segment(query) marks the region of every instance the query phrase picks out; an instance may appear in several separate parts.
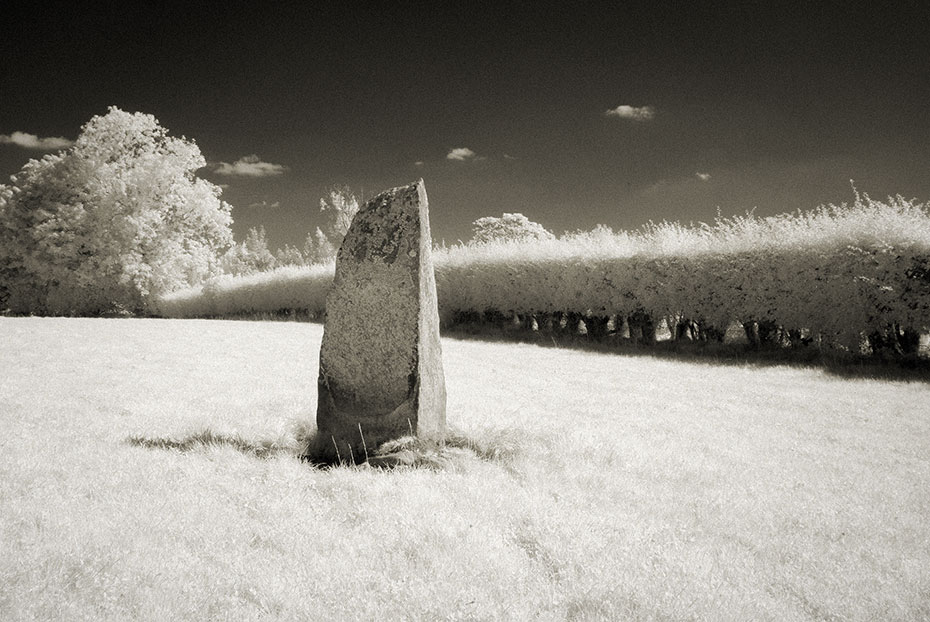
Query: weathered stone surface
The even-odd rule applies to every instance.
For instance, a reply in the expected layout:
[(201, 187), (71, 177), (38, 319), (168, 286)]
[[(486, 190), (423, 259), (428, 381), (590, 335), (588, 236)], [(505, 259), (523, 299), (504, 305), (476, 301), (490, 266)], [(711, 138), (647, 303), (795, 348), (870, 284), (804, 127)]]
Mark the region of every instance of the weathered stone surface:
[(333, 286), (329, 295), (321, 349), (317, 417), (317, 457), (361, 460), (383, 442), (413, 433), (421, 439), (439, 441), (444, 439), (446, 396), (439, 337), (439, 321), (425, 186), (423, 181), (386, 191), (369, 201), (354, 219), (338, 253)]

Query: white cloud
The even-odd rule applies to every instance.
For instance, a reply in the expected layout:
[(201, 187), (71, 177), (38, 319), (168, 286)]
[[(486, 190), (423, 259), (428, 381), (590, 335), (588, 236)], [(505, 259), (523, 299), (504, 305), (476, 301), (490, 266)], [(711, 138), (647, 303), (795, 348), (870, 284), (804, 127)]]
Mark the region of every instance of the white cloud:
[(13, 144), (23, 148), (44, 151), (50, 151), (67, 148), (73, 145), (73, 141), (62, 137), (50, 137), (40, 138), (36, 135), (14, 130), (11, 135), (0, 134), (0, 144)]
[(613, 109), (606, 111), (605, 115), (610, 116), (616, 116), (620, 118), (633, 120), (639, 122), (648, 121), (653, 119), (655, 115), (655, 109), (651, 106), (634, 107), (627, 105), (621, 105)]
[(452, 160), (464, 161), (470, 159), (475, 158), (476, 153), (470, 149), (465, 147), (461, 147), (459, 148), (454, 148), (447, 154), (446, 158)]
[(424, 165), (424, 162), (422, 161), (416, 161), (415, 163), (414, 161), (414, 166), (420, 167)]
[(247, 177), (264, 177), (277, 176), (281, 175), (288, 170), (286, 166), (264, 162), (256, 155), (252, 154), (241, 158), (235, 162), (231, 164), (221, 161), (214, 172), (221, 175)]
[(280, 202), (276, 201), (272, 203), (268, 203), (267, 201), (263, 200), (260, 202), (258, 202), (248, 205), (249, 208), (253, 208), (272, 209), (280, 207)]
[(509, 160), (513, 160), (518, 159), (514, 156), (512, 156), (506, 153), (504, 153), (503, 156), (504, 158)]
[(711, 177), (712, 176), (708, 173), (704, 173), (698, 172), (694, 174), (702, 181), (708, 181)]

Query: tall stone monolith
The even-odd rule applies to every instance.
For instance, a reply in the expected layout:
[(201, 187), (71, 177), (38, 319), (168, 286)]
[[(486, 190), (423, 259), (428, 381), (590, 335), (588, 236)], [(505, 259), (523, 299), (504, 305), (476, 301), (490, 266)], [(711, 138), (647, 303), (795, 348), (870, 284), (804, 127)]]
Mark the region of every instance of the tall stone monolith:
[(333, 287), (327, 298), (318, 387), (316, 458), (363, 461), (365, 451), (372, 452), (383, 442), (412, 434), (424, 440), (439, 441), (444, 439), (446, 396), (439, 335), (439, 323), (426, 190), (422, 179), (415, 183), (389, 190), (373, 198), (357, 213), (337, 254)]

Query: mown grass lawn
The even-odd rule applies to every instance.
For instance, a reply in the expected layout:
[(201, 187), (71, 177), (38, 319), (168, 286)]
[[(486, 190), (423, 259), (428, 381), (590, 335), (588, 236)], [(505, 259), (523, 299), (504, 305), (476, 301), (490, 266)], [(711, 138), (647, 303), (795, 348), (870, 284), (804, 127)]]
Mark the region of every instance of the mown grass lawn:
[(450, 339), (443, 341), (451, 426), (486, 450), (484, 457), (463, 451), (452, 469), (316, 469), (297, 460), (296, 430), (313, 422), (321, 326), (307, 323), (154, 320), (0, 318), (0, 619), (7, 620), (296, 620), (499, 620), (625, 619), (640, 620), (927, 620), (930, 608), (930, 382), (842, 378), (810, 367), (728, 365)]

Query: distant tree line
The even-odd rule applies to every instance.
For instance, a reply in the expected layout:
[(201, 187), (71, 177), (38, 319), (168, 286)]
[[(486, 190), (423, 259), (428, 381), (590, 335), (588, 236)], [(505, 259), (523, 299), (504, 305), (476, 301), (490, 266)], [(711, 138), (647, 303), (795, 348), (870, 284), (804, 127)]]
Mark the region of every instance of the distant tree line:
[(307, 235), (301, 248), (287, 244), (273, 252), (269, 249), (264, 226), (250, 228), (244, 240), (231, 246), (221, 257), (221, 265), (223, 273), (238, 276), (258, 273), (284, 266), (306, 266), (327, 263), (334, 260), (337, 251), (360, 205), (360, 198), (347, 186), (335, 186), (329, 190), (328, 196), (320, 199), (320, 209), (326, 219), (325, 231), (319, 227)]
[[(302, 248), (286, 244), (272, 253), (268, 245), (264, 226), (250, 228), (244, 240), (231, 246), (220, 259), (223, 273), (238, 276), (260, 273), (284, 266), (307, 266), (332, 262), (354, 216), (360, 208), (360, 200), (352, 190), (345, 186), (338, 186), (331, 189), (327, 197), (320, 200), (321, 211), (327, 216), (326, 233), (319, 227), (312, 233), (308, 234)], [(503, 213), (502, 217), (483, 217), (473, 222), (471, 243), (482, 244), (501, 242), (521, 242), (551, 240), (556, 237), (541, 225), (530, 220), (521, 213)]]

